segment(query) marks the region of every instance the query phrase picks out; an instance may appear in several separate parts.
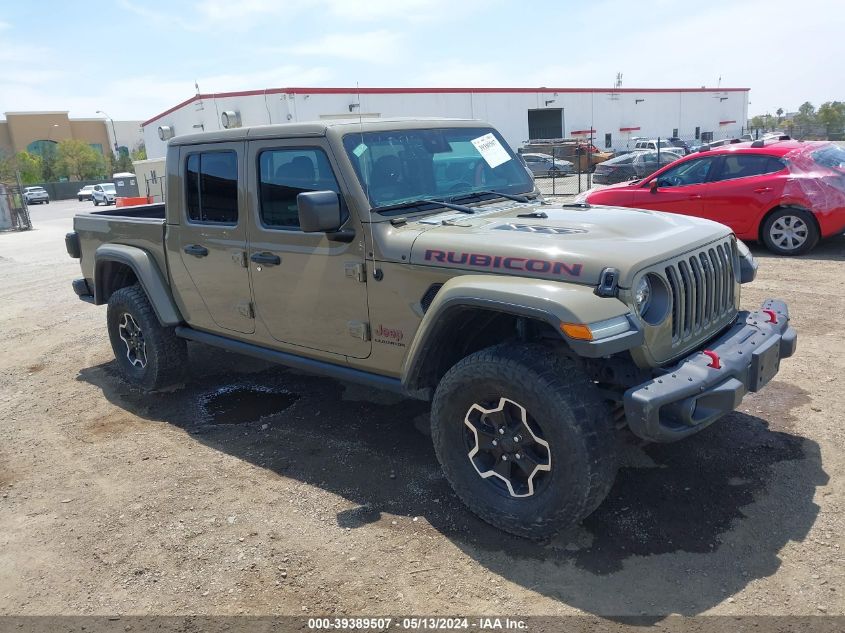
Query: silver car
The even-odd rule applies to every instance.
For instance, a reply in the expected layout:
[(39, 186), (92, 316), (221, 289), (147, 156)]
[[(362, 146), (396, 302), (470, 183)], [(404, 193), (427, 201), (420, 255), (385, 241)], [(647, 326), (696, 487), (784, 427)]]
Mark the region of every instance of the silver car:
[(25, 187), (23, 194), (26, 204), (50, 204), (49, 194), (43, 187), (37, 186)]
[(94, 206), (98, 206), (100, 203), (107, 205), (115, 203), (116, 197), (116, 189), (114, 183), (102, 183), (94, 186), (92, 193), (92, 199)]
[(541, 153), (523, 153), (521, 155), (529, 169), (535, 177), (542, 176), (559, 176), (573, 173), (573, 162), (555, 158), (550, 155)]

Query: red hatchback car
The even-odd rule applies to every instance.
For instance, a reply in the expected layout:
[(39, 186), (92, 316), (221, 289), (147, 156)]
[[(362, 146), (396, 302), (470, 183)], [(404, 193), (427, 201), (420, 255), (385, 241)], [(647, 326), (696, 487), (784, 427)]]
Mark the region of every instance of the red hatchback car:
[(845, 233), (845, 149), (829, 142), (797, 141), (781, 136), (779, 140), (735, 143), (690, 154), (657, 171), (645, 179), (588, 191), (575, 201), (598, 205), (621, 206), (671, 212), (714, 220), (730, 227), (740, 239), (761, 241), (773, 252), (783, 255), (799, 255), (812, 249), (819, 239)]

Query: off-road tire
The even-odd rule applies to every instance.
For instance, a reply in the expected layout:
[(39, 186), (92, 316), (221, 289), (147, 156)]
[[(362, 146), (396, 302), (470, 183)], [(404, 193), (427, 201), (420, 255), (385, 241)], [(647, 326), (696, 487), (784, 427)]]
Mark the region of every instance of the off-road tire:
[[(156, 391), (179, 384), (182, 380), (187, 359), (187, 348), (185, 340), (176, 336), (174, 328), (161, 325), (143, 289), (138, 283), (115, 291), (109, 298), (107, 312), (107, 325), (111, 343), (120, 372), (127, 381), (145, 391)], [(119, 328), (121, 321), (127, 312), (142, 331), (145, 347), (145, 367), (133, 365), (127, 355), (127, 345), (121, 337)]]
[[(784, 256), (793, 256), (805, 254), (816, 246), (820, 238), (819, 231), (814, 217), (808, 212), (801, 209), (784, 207), (773, 212), (766, 218), (761, 228), (761, 237), (767, 249), (776, 254)], [(806, 239), (799, 247), (792, 249), (786, 249), (777, 244), (771, 236), (772, 227), (776, 222), (788, 216), (799, 218), (806, 226)]]
[[(436, 389), (432, 405), (432, 439), (436, 453), (446, 476), (459, 498), (478, 516), (495, 527), (522, 537), (543, 539), (579, 523), (599, 506), (612, 487), (617, 469), (615, 432), (609, 409), (577, 360), (565, 357), (552, 349), (538, 344), (503, 344), (479, 351), (461, 360), (447, 372)], [(548, 478), (531, 496), (518, 498), (504, 495), (478, 474), (466, 451), (464, 420), (472, 404), (504, 397), (521, 405), (538, 424), (549, 447), (552, 470), (544, 475)]]

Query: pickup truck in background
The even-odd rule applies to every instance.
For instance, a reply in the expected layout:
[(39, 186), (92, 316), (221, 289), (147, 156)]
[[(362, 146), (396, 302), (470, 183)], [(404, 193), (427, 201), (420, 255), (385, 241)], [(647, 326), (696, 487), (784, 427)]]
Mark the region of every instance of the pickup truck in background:
[(669, 443), (699, 431), (736, 407), (747, 392), (761, 390), (796, 347), (785, 303), (768, 299), (759, 310), (740, 311), (740, 284), (754, 280), (757, 263), (726, 226), (706, 220), (634, 209), (551, 204), (540, 197), (531, 175), (495, 129), (477, 120), (386, 120), (324, 121), (227, 130), (173, 138), (167, 146), (167, 203), (78, 215), (66, 240), (69, 255), (80, 259), (82, 274), (72, 285), (80, 299), (107, 307), (107, 329), (120, 371), (129, 383), (150, 392), (182, 382), (186, 364), (186, 342), (193, 341), (431, 401), (432, 438), (439, 461), (456, 494), (479, 516), (509, 533), (542, 539), (583, 519), (603, 501), (616, 474), (615, 421), (623, 417), (633, 433), (647, 440)]

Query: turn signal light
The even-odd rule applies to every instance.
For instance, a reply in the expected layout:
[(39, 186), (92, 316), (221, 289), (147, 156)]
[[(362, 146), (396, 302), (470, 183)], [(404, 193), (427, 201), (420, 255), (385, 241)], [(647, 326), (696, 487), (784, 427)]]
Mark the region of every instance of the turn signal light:
[(593, 335), (589, 326), (582, 324), (563, 323), (560, 327), (563, 332), (572, 339), (581, 340), (593, 340)]

